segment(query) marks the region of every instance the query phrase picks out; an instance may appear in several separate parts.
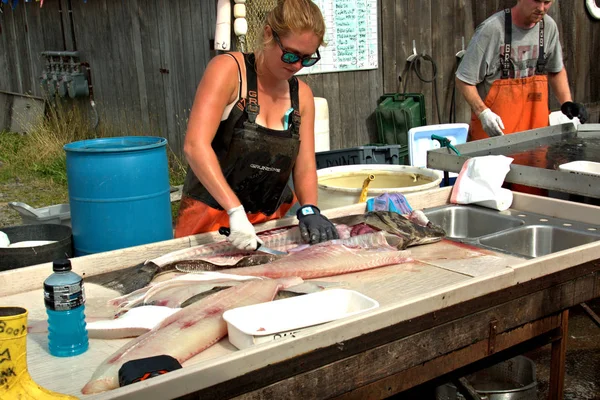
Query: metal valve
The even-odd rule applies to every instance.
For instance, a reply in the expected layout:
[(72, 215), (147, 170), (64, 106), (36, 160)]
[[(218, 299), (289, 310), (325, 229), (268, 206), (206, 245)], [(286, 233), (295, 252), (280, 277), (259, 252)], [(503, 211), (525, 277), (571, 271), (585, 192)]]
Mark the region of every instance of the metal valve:
[[(88, 97), (90, 94), (88, 74), (85, 72), (89, 71), (89, 65), (80, 61), (80, 52), (56, 51), (44, 51), (42, 54), (46, 61), (46, 67), (40, 78), (41, 85), (45, 88), (50, 96), (57, 95), (61, 97), (68, 97), (72, 98), (81, 97)], [(82, 64), (86, 65), (85, 69)]]

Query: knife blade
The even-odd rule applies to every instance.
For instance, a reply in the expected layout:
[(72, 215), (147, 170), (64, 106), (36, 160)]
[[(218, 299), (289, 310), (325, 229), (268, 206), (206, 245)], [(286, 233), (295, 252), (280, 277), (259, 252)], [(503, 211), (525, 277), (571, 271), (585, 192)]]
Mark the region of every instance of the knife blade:
[[(275, 250), (264, 246), (259, 243), (258, 242), (258, 246), (255, 250), (255, 251), (259, 251), (265, 253), (275, 255), (287, 255), (288, 253), (286, 252)], [(218, 231), (221, 235), (228, 236), (230, 235), (230, 228), (226, 227), (220, 227)]]

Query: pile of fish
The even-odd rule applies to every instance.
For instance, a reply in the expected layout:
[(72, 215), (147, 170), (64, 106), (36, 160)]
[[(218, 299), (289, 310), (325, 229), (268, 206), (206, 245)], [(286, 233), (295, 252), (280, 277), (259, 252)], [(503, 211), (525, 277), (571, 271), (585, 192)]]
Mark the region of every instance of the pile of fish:
[[(98, 393), (118, 387), (118, 371), (122, 364), (130, 360), (164, 354), (170, 355), (182, 363), (225, 337), (228, 332), (222, 314), (229, 309), (273, 300), (278, 291), (297, 287), (306, 279), (333, 276), (412, 261), (407, 247), (439, 241), (445, 236), (444, 230), (422, 219), (419, 213), (406, 218), (394, 212), (377, 211), (333, 219), (341, 239), (311, 246), (303, 245), (296, 225), (259, 233), (266, 247), (289, 253), (283, 256), (277, 256), (238, 251), (225, 241), (198, 246), (172, 252), (129, 269), (85, 279), (119, 291), (124, 295), (110, 301), (123, 312), (140, 305), (148, 304), (185, 307), (166, 318), (158, 325), (125, 345), (102, 363), (82, 390), (84, 394)], [(171, 271), (206, 274), (212, 271), (239, 277), (229, 282), (219, 282), (220, 290), (207, 296), (197, 296), (216, 285), (196, 282), (192, 277), (181, 277), (158, 283), (150, 283), (159, 274)]]
[[(279, 256), (255, 252), (241, 251), (224, 241), (177, 250), (135, 266), (124, 269), (87, 278), (86, 282), (96, 283), (119, 292), (124, 295), (147, 286), (157, 275), (178, 270), (183, 272), (218, 271), (229, 268), (235, 268), (266, 264), (276, 260)], [(368, 233), (383, 232), (389, 244), (402, 251), (410, 246), (432, 243), (441, 240), (445, 235), (443, 229), (429, 222), (421, 211), (415, 210), (407, 218), (395, 212), (377, 211), (331, 219), (338, 231), (340, 239), (347, 239)], [(280, 251), (293, 252), (305, 248), (297, 225), (293, 225), (274, 229), (259, 233), (266, 247)], [(360, 243), (361, 239), (357, 238), (354, 244)]]

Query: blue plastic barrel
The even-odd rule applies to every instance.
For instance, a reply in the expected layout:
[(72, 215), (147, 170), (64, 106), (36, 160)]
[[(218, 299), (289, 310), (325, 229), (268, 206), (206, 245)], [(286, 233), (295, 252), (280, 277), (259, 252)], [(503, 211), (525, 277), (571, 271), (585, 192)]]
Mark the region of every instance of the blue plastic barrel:
[(166, 149), (167, 140), (159, 137), (135, 136), (103, 138), (73, 142), (65, 145), (67, 176), (74, 250), (76, 256), (91, 254), (171, 239), (173, 237), (170, 198), (170, 189), (168, 165)]

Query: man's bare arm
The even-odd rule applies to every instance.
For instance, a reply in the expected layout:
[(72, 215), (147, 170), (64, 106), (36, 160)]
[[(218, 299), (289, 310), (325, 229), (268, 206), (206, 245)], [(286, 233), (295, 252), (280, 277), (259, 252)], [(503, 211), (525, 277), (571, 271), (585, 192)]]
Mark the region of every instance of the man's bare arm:
[(471, 108), (471, 109), (476, 116), (479, 116), (487, 107), (484, 102), (479, 95), (476, 86), (468, 84), (461, 80), (457, 77), (455, 77), (455, 82), (456, 86), (459, 91), (463, 96)]
[(568, 101), (572, 101), (572, 98), (568, 81), (567, 71), (564, 67), (561, 71), (557, 73), (548, 73), (548, 77), (550, 85), (557, 99), (561, 105)]

